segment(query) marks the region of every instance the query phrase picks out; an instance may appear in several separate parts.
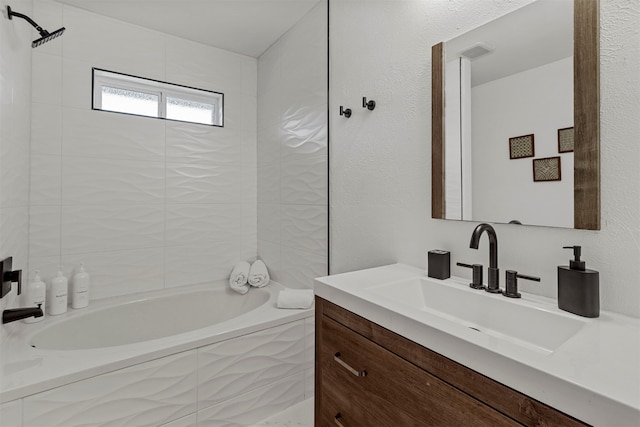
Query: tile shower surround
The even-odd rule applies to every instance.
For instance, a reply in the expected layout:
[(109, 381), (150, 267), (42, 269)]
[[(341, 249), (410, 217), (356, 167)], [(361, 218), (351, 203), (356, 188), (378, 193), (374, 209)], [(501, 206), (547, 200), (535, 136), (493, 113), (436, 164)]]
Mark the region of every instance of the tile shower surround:
[[(258, 102), (258, 60), (160, 33), (50, 1), (35, 0), (34, 19), (67, 28), (64, 37), (33, 51), (31, 119), (31, 180), (29, 214), (29, 278), (37, 268), (49, 279), (62, 263), (66, 275), (71, 276), (72, 269), (84, 263), (92, 277), (92, 298), (101, 298), (227, 278), (234, 262), (262, 256), (276, 279), (288, 287), (311, 286), (312, 278), (326, 273), (327, 232), (326, 181), (326, 113), (303, 125), (307, 133), (296, 140), (296, 129), (284, 129), (309, 111), (304, 104), (323, 105), (321, 111), (326, 111), (326, 69), (323, 90), (302, 98), (297, 89), (309, 85), (305, 79), (323, 77), (316, 72), (307, 78), (304, 62), (295, 56), (306, 54), (302, 46), (326, 19), (326, 9), (316, 8), (273, 47), (281, 55), (271, 61), (278, 68), (289, 68), (290, 89), (279, 83), (286, 92), (278, 102), (278, 109), (288, 103), (296, 108), (295, 117), (275, 123), (280, 140), (260, 141), (262, 145), (277, 144), (292, 148), (285, 163), (268, 164), (257, 144)], [(92, 66), (225, 93), (225, 128), (221, 128), (95, 111), (91, 110), (91, 71)], [(265, 221), (258, 218), (258, 170), (264, 171), (265, 164), (282, 178), (282, 190), (271, 203), (286, 201), (275, 229), (279, 235), (276, 250), (272, 250), (270, 230), (261, 229), (267, 243), (258, 254), (258, 227)], [(272, 68), (261, 71), (260, 80), (273, 79)], [(326, 62), (326, 46), (318, 56)], [(274, 109), (273, 105), (263, 102), (260, 107)], [(291, 61), (301, 64), (290, 68)]]

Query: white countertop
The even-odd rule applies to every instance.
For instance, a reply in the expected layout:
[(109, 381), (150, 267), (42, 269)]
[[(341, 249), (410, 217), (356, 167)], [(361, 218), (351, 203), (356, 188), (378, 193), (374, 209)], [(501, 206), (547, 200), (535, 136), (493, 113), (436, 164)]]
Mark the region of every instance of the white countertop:
[[(604, 311), (596, 319), (576, 318), (584, 319), (585, 325), (572, 337), (551, 353), (544, 353), (486, 338), (441, 317), (418, 311), (367, 290), (387, 283), (424, 276), (424, 270), (402, 264), (387, 266), (317, 278), (315, 282), (315, 293), (319, 296), (491, 378), (592, 425), (607, 427), (627, 427), (640, 426), (640, 319)], [(567, 315), (574, 316), (558, 309), (556, 300), (522, 293), (522, 299), (512, 302), (516, 304), (530, 304)], [(468, 279), (451, 278), (443, 281), (456, 286), (466, 286)], [(484, 294), (489, 298), (504, 298), (499, 295)]]

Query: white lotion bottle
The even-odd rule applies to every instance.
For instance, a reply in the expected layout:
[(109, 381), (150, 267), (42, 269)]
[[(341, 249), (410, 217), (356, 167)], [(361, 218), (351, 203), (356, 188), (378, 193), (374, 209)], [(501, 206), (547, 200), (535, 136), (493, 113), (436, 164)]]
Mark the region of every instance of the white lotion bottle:
[[(40, 305), (40, 307), (44, 313), (45, 312), (46, 290), (46, 284), (42, 280), (37, 269), (35, 276), (32, 282), (28, 284), (26, 292), (26, 307), (31, 307)], [(43, 320), (44, 316), (39, 317), (30, 317), (23, 320), (26, 323), (35, 323)]]
[(76, 309), (87, 307), (89, 303), (89, 294), (90, 276), (86, 271), (82, 263), (79, 270), (73, 277), (71, 283), (70, 297), (71, 299), (71, 308)]
[(67, 311), (68, 295), (68, 281), (60, 269), (55, 277), (51, 281), (48, 298), (48, 315), (59, 315), (64, 313)]

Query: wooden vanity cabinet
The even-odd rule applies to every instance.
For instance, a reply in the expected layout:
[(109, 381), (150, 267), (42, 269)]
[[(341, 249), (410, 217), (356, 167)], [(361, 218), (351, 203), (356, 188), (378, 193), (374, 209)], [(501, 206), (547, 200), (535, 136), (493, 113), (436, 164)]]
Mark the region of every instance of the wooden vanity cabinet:
[(359, 427), (492, 426), (553, 426), (574, 427), (587, 425), (575, 419), (419, 345), (321, 298), (316, 296), (316, 360), (315, 427)]

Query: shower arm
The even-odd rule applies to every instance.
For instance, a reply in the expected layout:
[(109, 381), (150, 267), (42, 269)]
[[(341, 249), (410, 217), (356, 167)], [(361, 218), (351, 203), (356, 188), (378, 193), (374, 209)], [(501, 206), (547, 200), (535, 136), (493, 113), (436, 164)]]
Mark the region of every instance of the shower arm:
[(8, 19), (12, 20), (13, 15), (14, 16), (24, 19), (32, 25), (40, 34), (42, 37), (49, 35), (49, 32), (41, 27), (34, 21), (29, 17), (23, 14), (15, 12), (13, 12), (10, 6), (7, 6), (8, 15)]

